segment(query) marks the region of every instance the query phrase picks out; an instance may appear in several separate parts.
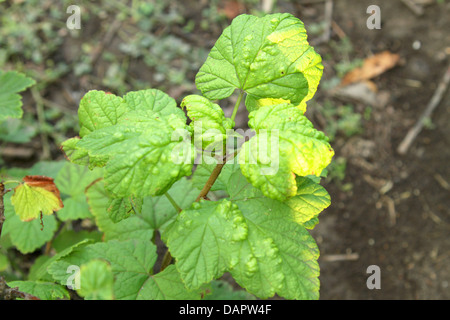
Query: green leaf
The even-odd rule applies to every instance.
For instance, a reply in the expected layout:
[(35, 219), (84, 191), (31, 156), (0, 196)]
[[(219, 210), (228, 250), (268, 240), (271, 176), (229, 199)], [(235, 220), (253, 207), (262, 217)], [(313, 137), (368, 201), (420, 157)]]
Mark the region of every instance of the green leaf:
[(133, 195), (139, 197), (144, 197), (150, 195), (160, 195), (166, 192), (174, 182), (185, 176), (190, 175), (194, 161), (195, 151), (189, 140), (184, 139), (179, 142), (177, 129), (181, 129), (182, 134), (187, 134), (184, 130), (185, 124), (175, 115), (164, 118), (150, 111), (134, 111), (129, 113), (117, 125), (100, 129), (83, 138), (77, 145), (90, 151), (89, 155), (100, 156), (107, 155), (109, 160), (106, 166), (105, 177), (105, 183), (107, 190), (111, 192), (117, 197), (121, 198)]
[(53, 283), (49, 282), (31, 281), (12, 281), (7, 283), (9, 287), (13, 288), (18, 287), (19, 291), (27, 293), (37, 297), (42, 300), (46, 300), (69, 299), (70, 297), (68, 291), (60, 285)]
[(235, 202), (244, 215), (248, 228), (248, 239), (242, 242), (240, 247), (234, 254), (239, 258), (231, 273), (234, 279), (251, 293), (261, 298), (272, 297), (276, 292), (279, 296), (289, 299), (319, 299), (319, 267), (317, 261), (319, 252), (315, 241), (304, 227), (292, 221), (274, 207), (268, 208), (262, 205), (257, 206), (252, 202), (243, 200)]
[(127, 107), (122, 98), (102, 91), (92, 90), (85, 94), (81, 100), (78, 112), (80, 131), (80, 137), (83, 137), (89, 133), (101, 128), (115, 125), (120, 117), (127, 111)]
[[(70, 255), (74, 252), (78, 252), (85, 246), (95, 241), (91, 239), (84, 239), (68, 247), (51, 257), (43, 255), (39, 256), (35, 261), (28, 275), (28, 280), (33, 281), (43, 281), (47, 282), (56, 280), (48, 271), (49, 266), (55, 262), (61, 259)], [(67, 272), (67, 268), (61, 271), (61, 277), (69, 277), (72, 273)], [(63, 285), (67, 285), (64, 281)]]
[(162, 271), (148, 278), (148, 280), (144, 284), (137, 299), (142, 300), (200, 300), (204, 294), (204, 290), (199, 289), (190, 291), (186, 289), (176, 268), (174, 265), (170, 265)]
[(175, 223), (170, 226), (162, 237), (167, 239), (167, 245), (172, 255), (176, 260), (176, 266), (188, 288), (195, 289), (222, 275), (227, 270), (232, 268), (234, 253), (237, 247), (236, 243), (245, 239), (247, 235), (247, 227), (243, 221), (243, 217), (240, 211), (227, 199), (218, 202), (204, 201), (193, 204), (192, 208), (182, 211), (177, 218)]
[(69, 283), (70, 274), (65, 272), (70, 265), (80, 266), (88, 262), (93, 259), (103, 259), (109, 263), (115, 280), (113, 288), (115, 298), (124, 300), (141, 299), (147, 300), (152, 299), (199, 299), (201, 295), (201, 291), (188, 291), (184, 286), (178, 273), (174, 267), (170, 266), (160, 273), (153, 275), (152, 269), (157, 257), (156, 252), (156, 247), (151, 242), (134, 239), (135, 240), (121, 241), (113, 240), (103, 243), (95, 243), (82, 248), (77, 248), (68, 255), (52, 263), (47, 269), (57, 281), (65, 285)]
[(108, 205), (107, 210), (109, 214), (109, 218), (115, 223), (128, 218), (133, 214), (142, 212), (143, 199), (139, 198), (130, 197), (128, 198), (110, 198)]
[(110, 266), (106, 261), (94, 259), (85, 264), (81, 265), (80, 270), (80, 287), (77, 291), (78, 294), (86, 300), (113, 300), (113, 291), (114, 277)]
[(130, 239), (141, 239), (145, 241), (150, 241), (153, 236), (154, 230), (143, 214), (134, 215), (127, 218), (116, 223), (110, 218), (110, 214), (115, 214), (108, 211), (111, 199), (109, 193), (107, 193), (104, 187), (104, 183), (101, 179), (88, 188), (86, 194), (91, 212), (95, 218), (96, 224), (100, 231), (104, 233), (104, 240), (119, 239), (123, 240)]
[[(114, 213), (110, 206), (111, 199), (105, 190), (102, 181), (99, 181), (87, 189), (88, 203), (96, 221), (97, 226), (105, 235), (105, 240), (114, 239), (121, 239), (123, 240), (135, 238), (142, 239), (148, 242), (153, 236), (154, 230), (158, 230), (163, 231), (168, 224), (172, 221), (177, 214), (177, 212), (166, 197), (166, 196), (146, 197), (143, 202), (142, 209), (140, 213), (133, 215), (126, 219), (116, 223), (110, 218)], [(191, 181), (184, 178), (175, 183), (168, 192), (174, 199), (181, 208), (187, 208), (194, 202), (199, 192), (200, 191), (193, 187)]]
[(17, 93), (23, 91), (36, 83), (33, 79), (27, 77), (23, 74), (13, 71), (4, 72), (0, 70), (0, 122), (4, 120), (9, 117), (14, 118), (21, 118), (23, 114), (21, 96)]
[(33, 264), (30, 268), (27, 276), (27, 280), (34, 281), (39, 280), (45, 282), (52, 282), (53, 278), (47, 273), (45, 268), (43, 266), (50, 261), (52, 257), (51, 257), (47, 255), (40, 255), (34, 260)]
[(36, 127), (34, 126), (28, 125), (21, 119), (10, 118), (3, 122), (0, 121), (0, 140), (5, 142), (20, 143), (25, 143), (30, 142), (37, 132)]
[(127, 107), (128, 111), (135, 110), (141, 110), (146, 111), (150, 110), (166, 118), (175, 115), (179, 119), (185, 123), (186, 121), (185, 115), (183, 111), (179, 108), (178, 108), (175, 100), (163, 92), (159, 90), (155, 89), (146, 89), (148, 90), (132, 91), (127, 93), (124, 97), (125, 102), (127, 103)]
[(57, 184), (64, 201), (64, 208), (57, 212), (59, 218), (64, 221), (88, 218), (92, 217), (84, 192), (86, 188), (94, 181), (102, 177), (103, 173), (101, 169), (96, 168), (91, 171), (85, 166), (80, 166), (74, 163), (66, 162), (65, 166), (60, 170), (55, 180), (56, 186)]
[[(29, 280), (56, 281), (63, 285), (68, 285), (70, 277), (74, 275), (74, 269), (69, 269), (70, 266), (80, 266), (85, 254), (83, 248), (94, 241), (91, 239), (85, 239), (71, 246), (66, 248), (57, 254), (42, 261), (39, 261), (37, 266), (33, 266), (33, 272), (29, 274)], [(63, 261), (67, 263), (63, 268), (59, 268), (60, 264), (55, 268), (51, 266), (59, 261)]]
[(295, 196), (287, 200), (285, 203), (294, 213), (294, 221), (304, 225), (308, 229), (312, 229), (318, 222), (317, 216), (332, 203), (329, 195), (325, 188), (308, 178), (302, 177), (296, 177), (297, 187), (297, 192)]
[[(65, 165), (66, 161), (62, 160), (63, 161), (40, 161), (36, 163), (30, 168), (22, 169), (24, 168), (9, 168), (5, 174), (8, 179), (17, 180), (21, 180), (24, 176), (31, 175), (40, 175), (49, 177), (55, 179), (61, 168)], [(4, 176), (3, 171), (3, 167), (0, 171), (0, 175)]]
[(115, 277), (114, 290), (114, 296), (118, 299), (137, 299), (142, 294), (141, 289), (149, 279), (153, 273), (152, 269), (157, 257), (156, 252), (156, 246), (150, 242), (135, 239), (122, 242), (112, 240), (106, 243), (98, 243), (87, 246), (92, 256), (107, 260), (110, 264)]
[(296, 177), (297, 189), (296, 195), (290, 198), (285, 201), (281, 201), (265, 197), (261, 191), (253, 187), (242, 174), (241, 172), (237, 171), (230, 178), (227, 184), (227, 189), (231, 199), (235, 201), (247, 201), (257, 207), (264, 207), (270, 210), (277, 210), (283, 213), (289, 219), (304, 226), (308, 229), (312, 229), (318, 222), (317, 218), (320, 212), (327, 208), (331, 203), (330, 197), (325, 188), (306, 177)]
[(13, 207), (11, 203), (11, 194), (7, 193), (4, 197), (5, 211), (5, 220), (2, 232), (2, 238), (8, 234), (9, 234), (12, 243), (21, 253), (25, 254), (30, 253), (41, 247), (48, 241), (52, 239), (53, 235), (57, 228), (57, 223), (55, 218), (53, 215), (49, 216), (43, 216), (42, 223), (45, 226), (42, 228), (41, 222), (37, 219), (30, 221), (21, 221), (20, 217), (16, 215)]
[(244, 290), (234, 290), (232, 285), (222, 280), (215, 280), (211, 282), (211, 293), (206, 296), (204, 300), (255, 300), (256, 298), (252, 295), (248, 293)]
[(265, 98), (278, 99), (297, 105), (304, 103), (312, 97), (317, 89), (323, 70), (321, 58), (307, 42), (306, 31), (302, 22), (291, 14), (282, 14), (278, 13), (264, 16), (260, 18), (249, 15), (240, 15), (233, 20), (230, 26), (225, 29), (212, 49), (206, 61), (199, 71), (196, 77), (196, 84), (206, 98), (213, 100), (222, 99), (231, 95), (235, 89), (241, 89), (247, 93), (247, 104), (252, 110), (256, 100)]
[(4, 254), (0, 252), (0, 272), (6, 271), (9, 266), (9, 262), (8, 257)]
[(188, 117), (192, 120), (190, 126), (194, 133), (194, 143), (197, 148), (202, 149), (206, 149), (210, 151), (217, 150), (222, 151), (222, 149), (226, 140), (227, 132), (235, 126), (234, 121), (225, 117), (224, 113), (220, 106), (199, 95), (189, 95), (182, 100), (181, 107), (186, 108)]
[(27, 175), (41, 175), (56, 179), (57, 176), (59, 172), (64, 166), (66, 163), (65, 159), (60, 161), (40, 161), (33, 165)]
[(99, 91), (91, 91), (83, 98), (79, 108), (80, 130), (81, 139), (73, 138), (63, 143), (63, 148), (70, 160), (78, 164), (93, 166), (106, 166), (105, 175), (105, 185), (107, 190), (117, 198), (125, 198), (131, 196), (140, 198), (151, 195), (160, 195), (165, 193), (175, 181), (192, 173), (192, 168), (195, 157), (195, 150), (191, 143), (190, 133), (186, 124), (186, 117), (181, 109), (176, 106), (175, 100), (159, 90), (150, 89), (140, 91), (130, 92), (123, 98)]
[[(178, 213), (166, 196), (159, 196), (157, 197), (146, 197), (143, 204), (142, 213), (151, 228), (160, 230), (162, 233), (168, 225), (175, 219)], [(201, 191), (193, 185), (192, 181), (185, 178), (182, 178), (174, 184), (168, 192), (170, 195), (181, 209), (188, 209)]]
[(102, 241), (102, 233), (97, 230), (92, 231), (84, 230), (77, 231), (73, 230), (64, 230), (60, 232), (52, 242), (52, 246), (55, 250), (58, 253), (82, 241), (82, 240), (89, 239), (93, 241), (93, 242), (97, 242)]
[(297, 193), (297, 185), (295, 176), (320, 175), (323, 169), (331, 162), (334, 152), (328, 142), (328, 138), (321, 132), (314, 129), (312, 124), (295, 106), (286, 104), (271, 106), (266, 106), (250, 113), (249, 118), (249, 126), (257, 131), (257, 135), (244, 144), (239, 154), (239, 161), (243, 175), (256, 187), (260, 189), (265, 196), (283, 201)]
[(82, 148), (78, 146), (78, 142), (80, 141), (80, 137), (75, 137), (67, 140), (62, 143), (61, 147), (65, 154), (68, 159), (73, 163), (83, 166), (87, 166), (91, 169), (98, 167), (102, 167), (106, 165), (108, 158), (107, 156), (90, 156), (88, 150)]
[(241, 243), (241, 248), (235, 253), (239, 261), (230, 272), (239, 284), (260, 298), (270, 297), (275, 293), (289, 299), (318, 299), (319, 280), (318, 282), (319, 269), (317, 264), (318, 252), (317, 246), (305, 227), (314, 227), (309, 223), (317, 218), (318, 213), (328, 206), (330, 202), (329, 197), (324, 188), (316, 184), (308, 178), (298, 177), (298, 194), (284, 202), (265, 197), (261, 191), (252, 186), (240, 172), (236, 171), (230, 178), (227, 187), (231, 202), (235, 203), (241, 211), (245, 218), (248, 226), (248, 239)]

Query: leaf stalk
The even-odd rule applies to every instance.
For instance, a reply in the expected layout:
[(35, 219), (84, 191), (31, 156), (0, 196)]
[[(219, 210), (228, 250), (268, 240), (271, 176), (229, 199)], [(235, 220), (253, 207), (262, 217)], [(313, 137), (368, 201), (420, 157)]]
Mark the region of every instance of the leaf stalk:
[(239, 94), (238, 98), (234, 107), (233, 112), (231, 118), (233, 121), (234, 123), (237, 112), (241, 103), (242, 97), (243, 99), (244, 92), (242, 89)]

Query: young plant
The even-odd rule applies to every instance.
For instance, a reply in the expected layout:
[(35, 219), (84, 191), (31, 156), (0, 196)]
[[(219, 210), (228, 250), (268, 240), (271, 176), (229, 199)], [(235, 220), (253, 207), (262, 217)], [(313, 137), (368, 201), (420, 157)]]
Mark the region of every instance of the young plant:
[[(45, 280), (75, 289), (85, 299), (201, 299), (217, 287), (213, 281), (228, 271), (240, 286), (259, 298), (268, 298), (276, 294), (287, 299), (319, 299), (319, 250), (309, 232), (318, 222), (318, 214), (330, 205), (330, 197), (319, 181), (322, 172), (330, 162), (334, 154), (326, 136), (315, 129), (304, 115), (306, 103), (316, 92), (323, 70), (320, 57), (308, 43), (303, 22), (289, 14), (271, 14), (260, 18), (249, 15), (240, 15), (223, 31), (194, 80), (202, 95), (185, 96), (179, 108), (174, 99), (161, 91), (154, 89), (130, 92), (122, 97), (100, 91), (89, 91), (81, 100), (78, 112), (80, 129), (79, 135), (64, 142), (62, 148), (74, 167), (91, 169), (93, 175), (85, 191), (90, 212), (103, 236), (103, 240), (85, 239), (67, 247), (36, 268), (32, 279), (36, 281)], [(252, 133), (234, 130), (236, 114), (243, 101), (247, 110)], [(237, 92), (237, 99), (231, 117), (227, 118), (217, 102)], [(168, 248), (161, 264), (156, 266), (156, 232)], [(18, 199), (14, 205), (27, 200), (15, 195)], [(27, 181), (18, 188), (26, 190)]]

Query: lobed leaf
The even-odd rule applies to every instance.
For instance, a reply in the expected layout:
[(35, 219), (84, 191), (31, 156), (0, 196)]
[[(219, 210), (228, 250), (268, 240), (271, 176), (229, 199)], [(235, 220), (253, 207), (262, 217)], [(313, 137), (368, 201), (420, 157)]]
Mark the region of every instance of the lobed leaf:
[[(156, 90), (146, 90), (142, 92), (131, 92), (122, 101), (127, 110), (112, 123), (105, 122), (80, 140), (74, 140), (63, 146), (78, 163), (106, 165), (105, 176), (105, 185), (107, 190), (119, 198), (124, 198), (129, 196), (144, 197), (150, 195), (160, 195), (166, 192), (175, 181), (191, 173), (195, 151), (191, 145), (189, 134), (185, 126), (186, 119), (181, 109), (177, 108), (174, 100), (163, 93)], [(114, 108), (116, 105), (106, 105), (105, 108)]]
[(64, 152), (68, 160), (75, 164), (83, 166), (87, 166), (91, 169), (98, 167), (103, 167), (106, 165), (108, 158), (107, 156), (93, 156), (89, 155), (89, 150), (85, 149), (78, 146), (79, 141), (81, 141), (79, 137), (75, 137), (69, 139), (65, 141), (61, 144), (61, 148)]
[(25, 76), (25, 75), (14, 71), (10, 71), (6, 72), (0, 70), (0, 122), (8, 118), (21, 118), (23, 114), (21, 97), (18, 93), (23, 91), (29, 87), (35, 84), (34, 80)]
[(64, 207), (58, 212), (58, 216), (62, 221), (80, 219), (93, 217), (90, 213), (85, 194), (84, 195), (85, 188), (89, 186), (93, 181), (102, 177), (103, 173), (101, 169), (97, 168), (91, 171), (85, 166), (80, 166), (73, 163), (67, 162), (59, 172), (54, 182), (58, 185), (60, 191), (64, 198)]
[[(96, 241), (91, 239), (84, 239), (67, 247), (53, 256), (46, 259), (42, 259), (43, 255), (39, 257), (40, 260), (36, 261), (29, 273), (29, 280), (38, 281), (51, 281), (55, 280), (59, 283), (67, 286), (71, 277), (75, 269), (68, 267), (73, 266), (80, 266), (79, 261), (82, 261), (84, 253), (83, 248)], [(65, 268), (58, 268), (62, 265), (58, 264), (56, 268), (51, 266), (55, 263), (64, 260), (62, 259), (67, 259), (67, 263), (63, 265)]]
[[(153, 299), (185, 299), (189, 300), (201, 298), (202, 290), (190, 291), (186, 290), (176, 269), (172, 266), (170, 266), (160, 273), (153, 275), (153, 266), (157, 258), (155, 245), (149, 242), (136, 239), (124, 241), (113, 240), (103, 243), (97, 243), (93, 244), (73, 250), (70, 254), (52, 263), (48, 268), (49, 273), (60, 283), (66, 285), (72, 283), (69, 281), (70, 273), (66, 272), (67, 268), (73, 265), (78, 266), (88, 263), (94, 259), (101, 259), (109, 263), (114, 278), (113, 291), (115, 299), (122, 300), (142, 299), (146, 300)], [(83, 282), (82, 277), (79, 282)]]
[(146, 111), (150, 110), (164, 117), (169, 117), (174, 114), (178, 119), (184, 122), (186, 121), (185, 114), (181, 109), (177, 107), (176, 101), (165, 93), (159, 90), (155, 89), (146, 89), (148, 90), (132, 91), (127, 93), (124, 97), (124, 101), (126, 102), (128, 111), (135, 110), (139, 110)]
[(114, 277), (110, 265), (106, 261), (98, 259), (94, 259), (82, 265), (81, 264), (79, 278), (80, 276), (80, 287), (77, 291), (78, 294), (86, 300), (113, 300), (113, 291)]
[(226, 140), (227, 132), (235, 126), (234, 121), (226, 117), (223, 111), (219, 105), (213, 103), (204, 97), (197, 95), (189, 95), (182, 100), (181, 107), (186, 108), (188, 117), (192, 120), (190, 126), (194, 134), (194, 143), (197, 148), (202, 149), (207, 149), (211, 151), (215, 149), (222, 151), (222, 149)]
[(195, 289), (222, 275), (227, 270), (232, 267), (233, 257), (238, 243), (247, 237), (247, 227), (243, 221), (243, 217), (237, 206), (225, 199), (217, 202), (205, 201), (193, 204), (192, 208), (181, 211), (176, 220), (166, 231), (163, 237), (167, 239), (167, 245), (172, 255), (177, 261), (176, 265), (186, 286), (191, 289)]
[(91, 90), (82, 97), (78, 111), (80, 131), (80, 137), (83, 137), (92, 132), (98, 129), (110, 126), (115, 125), (120, 117), (127, 111), (127, 107), (122, 98), (118, 97), (113, 94), (95, 90)]
[[(116, 239), (121, 239), (123, 240), (137, 238), (148, 242), (153, 236), (154, 230), (158, 230), (163, 231), (166, 227), (176, 216), (177, 212), (165, 196), (147, 197), (143, 199), (143, 204), (139, 213), (131, 216), (126, 219), (116, 222), (111, 217), (118, 214), (110, 205), (110, 201), (113, 200), (104, 188), (102, 181), (98, 181), (87, 190), (88, 203), (96, 221), (97, 226), (104, 234), (105, 240)], [(194, 202), (199, 192), (192, 184), (190, 180), (183, 178), (175, 183), (168, 192), (174, 199), (181, 208), (187, 208)]]
[(265, 197), (263, 193), (251, 185), (241, 172), (237, 171), (231, 175), (227, 184), (227, 188), (231, 201), (243, 201), (256, 207), (265, 208), (270, 211), (276, 211), (281, 212), (287, 219), (303, 225), (306, 229), (312, 229), (318, 221), (317, 218), (320, 212), (327, 208), (331, 203), (330, 197), (325, 188), (306, 177), (296, 177), (297, 191), (295, 195), (285, 201), (281, 201)]
[(60, 285), (51, 282), (31, 281), (11, 281), (7, 283), (9, 287), (13, 288), (17, 287), (19, 291), (27, 293), (37, 297), (42, 300), (48, 300), (69, 299), (70, 297), (68, 292), (65, 288)]
[(60, 192), (54, 183), (52, 178), (41, 176), (30, 175), (23, 178), (24, 182), (14, 189), (14, 194), (11, 198), (11, 202), (17, 215), (19, 216), (22, 221), (30, 221), (37, 218), (41, 215), (50, 215), (64, 207), (63, 203), (60, 197)]
[(261, 298), (266, 298), (276, 294), (289, 299), (317, 299), (319, 287), (319, 268), (317, 262), (319, 252), (316, 244), (306, 229), (314, 227), (318, 214), (330, 204), (329, 196), (324, 188), (308, 178), (302, 177), (297, 177), (297, 195), (284, 202), (265, 197), (261, 191), (252, 186), (240, 171), (235, 171), (230, 177), (227, 185), (227, 189), (231, 202), (237, 205), (245, 220), (248, 231), (248, 237), (237, 244), (239, 248), (233, 253), (236, 260), (230, 272), (234, 279), (251, 293)]
[(239, 154), (239, 161), (243, 175), (256, 187), (260, 189), (265, 196), (283, 201), (295, 195), (297, 190), (296, 176), (320, 175), (325, 168), (331, 162), (334, 152), (328, 142), (328, 138), (321, 132), (314, 129), (312, 124), (295, 106), (287, 104), (262, 107), (250, 113), (249, 118), (249, 126), (256, 130), (257, 135), (244, 144)]
[(234, 289), (231, 284), (224, 280), (215, 280), (211, 282), (211, 294), (208, 294), (203, 300), (256, 300), (256, 297), (248, 293), (244, 290), (240, 289)]
[(30, 253), (41, 247), (52, 238), (57, 228), (57, 222), (54, 216), (43, 216), (42, 223), (37, 219), (30, 221), (22, 221), (19, 216), (14, 213), (14, 210), (10, 204), (9, 194), (5, 195), (5, 220), (2, 232), (2, 240), (8, 233), (12, 243), (21, 253), (25, 254)]
[(318, 247), (306, 229), (315, 226), (311, 221), (317, 219), (318, 214), (330, 204), (329, 197), (325, 189), (308, 178), (297, 177), (297, 194), (285, 202), (265, 197), (262, 192), (251, 185), (239, 170), (230, 174), (226, 185), (230, 198), (217, 202), (203, 201), (180, 213), (176, 220), (163, 234), (171, 253), (176, 259), (176, 266), (188, 288), (195, 288), (220, 276), (226, 271), (230, 272), (234, 279), (251, 293), (261, 298), (266, 298), (277, 294), (289, 299), (317, 299), (319, 287)]
[(300, 105), (303, 110), (304, 105), (315, 93), (323, 71), (320, 57), (308, 43), (306, 31), (302, 22), (289, 13), (278, 14), (270, 14), (260, 18), (244, 14), (237, 17), (233, 20), (230, 26), (225, 29), (210, 52), (206, 61), (199, 71), (195, 79), (197, 87), (210, 100), (224, 99), (229, 96), (237, 89), (244, 90), (247, 94), (246, 104), (250, 111), (255, 109), (257, 100), (268, 98), (273, 99), (281, 99), (295, 105)]
[(288, 299), (319, 299), (319, 268), (317, 260), (319, 253), (316, 243), (307, 230), (301, 225), (287, 218), (283, 212), (274, 207), (270, 208), (251, 202), (243, 200), (235, 202), (244, 216), (248, 227), (248, 239), (242, 242), (239, 250), (235, 253), (238, 259), (231, 272), (233, 278), (250, 292), (261, 298), (266, 298), (272, 296), (276, 293), (281, 296)]

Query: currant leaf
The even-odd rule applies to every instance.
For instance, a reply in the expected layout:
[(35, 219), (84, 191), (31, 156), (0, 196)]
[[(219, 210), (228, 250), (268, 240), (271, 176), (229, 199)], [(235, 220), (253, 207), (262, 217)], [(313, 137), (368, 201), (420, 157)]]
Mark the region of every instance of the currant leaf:
[(260, 18), (244, 14), (237, 17), (233, 20), (230, 26), (225, 29), (208, 56), (206, 61), (196, 76), (196, 85), (202, 92), (204, 96), (211, 100), (222, 99), (229, 96), (237, 89), (244, 90), (247, 94), (246, 104), (250, 110), (255, 108), (257, 100), (266, 98), (275, 99), (281, 99), (295, 105), (302, 105), (314, 95), (323, 72), (321, 58), (308, 43), (304, 25), (299, 19), (288, 13), (282, 14), (278, 13), (264, 16)]
[(191, 289), (195, 289), (222, 275), (227, 270), (231, 268), (234, 261), (235, 250), (239, 247), (235, 245), (247, 237), (247, 227), (240, 211), (228, 199), (217, 202), (203, 201), (195, 204), (189, 209), (181, 212), (174, 223), (167, 229), (163, 237), (167, 239), (167, 244), (173, 257), (177, 258), (176, 266), (179, 271), (186, 286)]
[(244, 144), (239, 154), (239, 161), (243, 175), (256, 187), (260, 189), (265, 196), (283, 201), (295, 195), (297, 190), (296, 176), (320, 175), (322, 171), (331, 162), (334, 152), (328, 142), (328, 138), (321, 132), (315, 129), (312, 124), (302, 113), (299, 109), (292, 105), (285, 104), (270, 106), (265, 106), (250, 113), (249, 118), (249, 126), (256, 131), (257, 135)]
[(25, 75), (14, 71), (10, 71), (6, 72), (0, 70), (0, 122), (8, 118), (21, 118), (23, 114), (21, 97), (18, 93), (23, 91), (29, 87), (35, 84), (34, 80), (25, 76)]

